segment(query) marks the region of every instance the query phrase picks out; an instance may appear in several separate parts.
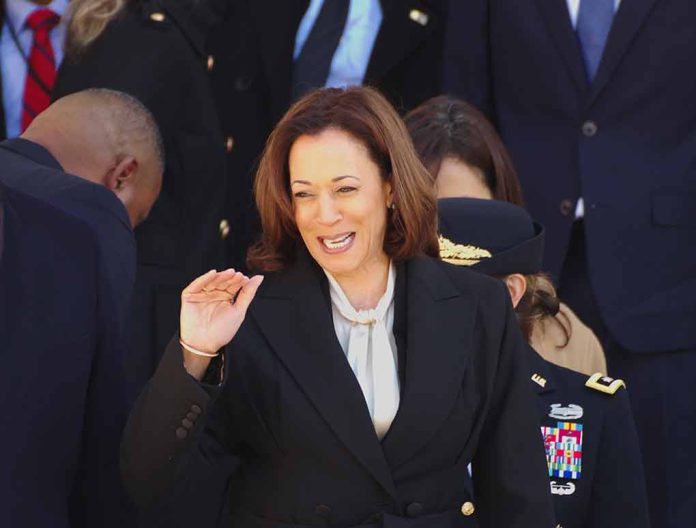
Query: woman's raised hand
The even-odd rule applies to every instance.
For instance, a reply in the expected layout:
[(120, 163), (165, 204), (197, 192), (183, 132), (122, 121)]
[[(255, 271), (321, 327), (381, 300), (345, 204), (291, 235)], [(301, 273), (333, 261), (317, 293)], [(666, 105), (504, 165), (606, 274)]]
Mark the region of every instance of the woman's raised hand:
[[(212, 270), (196, 279), (183, 290), (181, 298), (180, 333), (181, 340), (190, 347), (212, 355), (232, 340), (244, 320), (248, 308), (263, 278), (260, 274), (250, 278), (232, 268), (219, 272)], [(201, 379), (211, 359), (195, 355), (184, 349), (184, 360), (186, 368), (196, 379)]]

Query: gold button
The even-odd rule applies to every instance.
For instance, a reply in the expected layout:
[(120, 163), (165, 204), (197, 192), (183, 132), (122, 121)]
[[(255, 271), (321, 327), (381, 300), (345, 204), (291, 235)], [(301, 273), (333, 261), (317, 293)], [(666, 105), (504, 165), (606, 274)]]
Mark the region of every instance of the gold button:
[(219, 226), (219, 230), (221, 238), (222, 240), (226, 239), (229, 234), (230, 230), (230, 226), (228, 220), (223, 218), (220, 222)]
[(231, 136), (227, 136), (225, 142), (225, 148), (227, 153), (229, 153), (233, 150), (234, 144), (234, 138)]
[(207, 59), (207, 69), (208, 71), (212, 71), (214, 66), (214, 57), (211, 55), (209, 55)]
[(159, 12), (155, 12), (150, 14), (150, 19), (153, 21), (158, 22), (162, 22), (164, 21), (166, 17), (165, 17), (164, 13)]
[(427, 14), (417, 9), (411, 9), (409, 13), (409, 18), (413, 21), (417, 23), (422, 26), (426, 26), (428, 24), (429, 18)]
[(475, 512), (475, 508), (473, 503), (468, 501), (462, 505), (461, 510), (462, 514), (465, 516), (470, 516)]

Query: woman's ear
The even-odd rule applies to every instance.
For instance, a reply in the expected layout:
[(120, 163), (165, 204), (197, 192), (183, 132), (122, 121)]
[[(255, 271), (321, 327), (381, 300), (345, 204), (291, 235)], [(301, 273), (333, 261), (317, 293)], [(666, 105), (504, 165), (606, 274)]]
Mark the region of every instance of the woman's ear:
[(515, 309), (526, 292), (527, 284), (526, 278), (521, 274), (509, 274), (503, 279), (507, 287), (511, 297), (513, 306)]
[(394, 208), (394, 198), (391, 183), (389, 182), (385, 182), (384, 184), (385, 186), (386, 202), (386, 206), (389, 210)]

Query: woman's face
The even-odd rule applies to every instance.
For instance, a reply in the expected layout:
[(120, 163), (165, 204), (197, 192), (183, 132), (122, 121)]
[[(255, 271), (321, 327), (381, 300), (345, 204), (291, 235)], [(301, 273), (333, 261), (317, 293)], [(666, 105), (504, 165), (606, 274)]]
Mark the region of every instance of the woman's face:
[(378, 166), (372, 161), (365, 146), (348, 133), (337, 129), (327, 129), (317, 135), (304, 135), (298, 138), (292, 146), (289, 155), (290, 182), (295, 221), (307, 249), (320, 266), (336, 277), (354, 275), (374, 270), (375, 266), (386, 265), (389, 259), (382, 248), (386, 231), (388, 206), (392, 203), (391, 186), (382, 179)]
[(492, 193), (486, 182), (484, 174), (480, 170), (465, 163), (456, 158), (446, 157), (443, 160), (436, 178), (437, 198), (467, 197), (483, 199), (493, 199)]

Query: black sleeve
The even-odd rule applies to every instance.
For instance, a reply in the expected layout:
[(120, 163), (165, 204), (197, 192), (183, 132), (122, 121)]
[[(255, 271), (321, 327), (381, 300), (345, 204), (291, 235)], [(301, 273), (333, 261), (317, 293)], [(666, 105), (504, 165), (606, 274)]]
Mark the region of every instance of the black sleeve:
[(491, 97), (491, 77), (490, 70), (488, 24), (489, 12), (489, 0), (450, 0), (445, 39), (443, 66), (443, 92), (462, 98), (475, 105), (491, 118), (493, 117), (493, 107)]
[(180, 492), (196, 480), (210, 479), (209, 488), (214, 481), (224, 482), (226, 477), (236, 465), (235, 439), (228, 437), (230, 427), (216, 427), (216, 423), (224, 420), (214, 404), (219, 387), (200, 383), (186, 372), (178, 339), (174, 338), (169, 344), (154, 376), (141, 392), (128, 418), (121, 444), (121, 471), (126, 488), (133, 500), (142, 508), (153, 507), (166, 496), (181, 496)]
[(543, 441), (540, 433), (536, 408), (525, 358), (525, 345), (506, 290), (505, 292), (505, 325), (500, 345), (498, 366), (492, 389), (491, 403), (472, 465), (477, 511), (481, 528), (551, 528), (555, 526), (553, 508), (548, 481), (548, 472)]
[(633, 528), (646, 528), (650, 527), (647, 505), (645, 480), (638, 438), (626, 390), (620, 389), (615, 395), (609, 396), (608, 407), (604, 417), (600, 440), (598, 460), (592, 487), (592, 495), (590, 501), (590, 512), (585, 526), (595, 528), (606, 528), (620, 526), (629, 526)]

